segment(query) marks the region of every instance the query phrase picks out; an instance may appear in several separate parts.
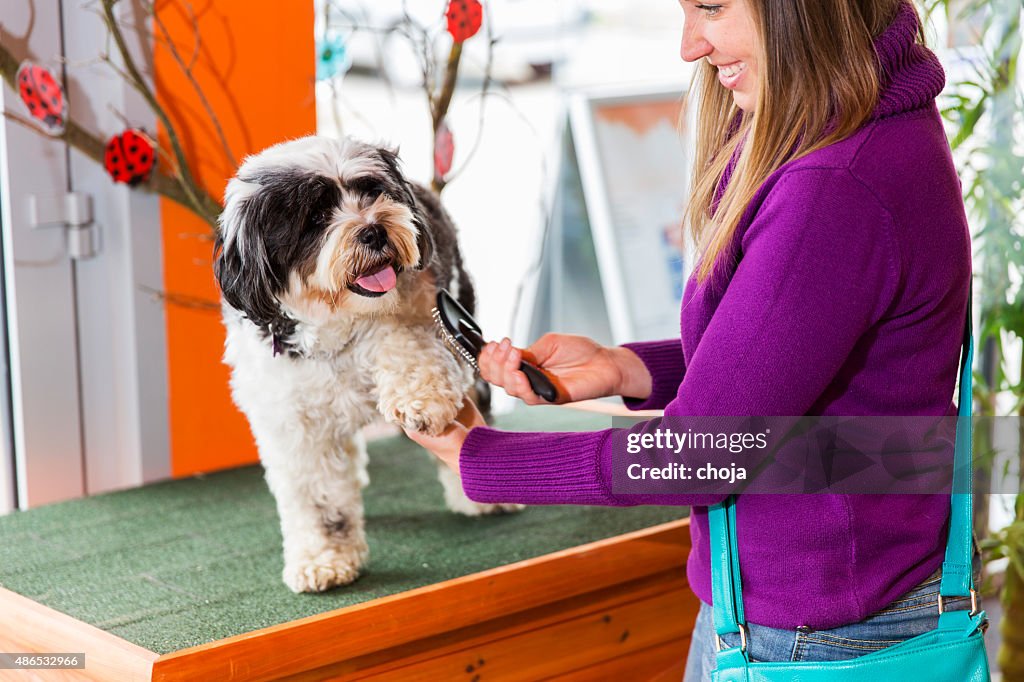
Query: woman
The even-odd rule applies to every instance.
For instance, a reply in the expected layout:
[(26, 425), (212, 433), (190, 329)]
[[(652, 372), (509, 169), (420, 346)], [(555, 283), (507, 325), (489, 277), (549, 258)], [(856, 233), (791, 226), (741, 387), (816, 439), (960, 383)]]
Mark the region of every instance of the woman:
[[(541, 403), (517, 368), (522, 355), (530, 356), (554, 378), (565, 401), (621, 394), (630, 408), (664, 408), (666, 416), (747, 415), (951, 415), (969, 288), (971, 251), (960, 189), (935, 102), (945, 79), (936, 57), (922, 45), (919, 19), (910, 0), (720, 0), (712, 5), (684, 0), (683, 60), (701, 61), (695, 93), (700, 97), (697, 160), (688, 218), (701, 258), (683, 296), (680, 339), (607, 348), (580, 337), (548, 334), (523, 352), (508, 342), (487, 345), (480, 358), (481, 376), (530, 404)], [(949, 495), (739, 495), (737, 519), (752, 660), (838, 660), (862, 655), (936, 627), (938, 572), (943, 561)], [(505, 433), (489, 429), (471, 405), (441, 438), (410, 435), (460, 472), (467, 495), (482, 502), (612, 504), (693, 504), (688, 580), (702, 602), (688, 660), (687, 681), (707, 679), (714, 662), (707, 509), (726, 495), (612, 495), (610, 431), (576, 434)]]

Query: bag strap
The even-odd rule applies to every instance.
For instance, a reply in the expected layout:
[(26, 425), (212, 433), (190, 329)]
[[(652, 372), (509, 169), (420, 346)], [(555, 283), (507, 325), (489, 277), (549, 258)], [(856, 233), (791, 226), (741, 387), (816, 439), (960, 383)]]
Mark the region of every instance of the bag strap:
[[(960, 366), (960, 378), (958, 398), (958, 416), (955, 440), (953, 491), (951, 495), (951, 516), (940, 593), (944, 597), (970, 596), (973, 591), (972, 558), (972, 503), (973, 481), (972, 444), (973, 423), (971, 419), (973, 402), (972, 389), (973, 333), (971, 300), (973, 296), (972, 286), (969, 291)], [(713, 609), (716, 632), (719, 636), (738, 632), (741, 636), (741, 648), (745, 649), (745, 627), (736, 525), (735, 496), (730, 496), (724, 502), (709, 507), (708, 516), (711, 557)]]
[(711, 549), (713, 619), (718, 635), (740, 632), (740, 626), (745, 626), (742, 597), (735, 515), (735, 498), (731, 496), (721, 503), (708, 508)]
[(961, 363), (953, 483), (949, 533), (943, 566), (940, 593), (943, 597), (971, 597), (974, 589), (972, 565), (973, 549), (973, 461), (972, 383), (973, 345), (972, 322), (972, 293), (969, 293), (967, 309), (967, 324), (965, 328)]

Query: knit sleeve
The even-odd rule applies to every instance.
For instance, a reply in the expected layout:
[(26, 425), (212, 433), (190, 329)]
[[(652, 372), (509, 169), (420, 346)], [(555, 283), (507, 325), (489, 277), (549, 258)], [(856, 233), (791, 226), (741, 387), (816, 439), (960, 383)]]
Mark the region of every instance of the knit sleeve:
[(463, 487), (470, 500), (486, 503), (516, 503), (533, 505), (566, 504), (608, 506), (661, 505), (709, 505), (724, 499), (725, 495), (705, 494), (683, 495), (672, 494), (616, 495), (610, 491), (613, 461), (611, 439), (619, 429), (577, 433), (508, 432), (478, 426), (470, 431), (460, 453), (460, 473)]
[[(899, 278), (899, 262), (891, 217), (870, 191), (846, 170), (812, 169), (785, 174), (761, 202), (753, 221), (742, 237), (742, 257), (716, 310), (691, 357), (673, 400), (665, 407), (665, 417), (736, 415), (771, 416), (804, 416), (827, 389), (859, 339), (879, 320), (894, 298)], [(727, 495), (681, 491), (677, 494), (614, 494), (616, 474), (629, 464), (622, 447), (627, 429), (612, 429), (597, 433), (519, 434), (478, 428), (471, 431), (460, 453), (463, 485), (470, 498), (482, 502), (519, 502), (531, 504), (714, 504)], [(745, 464), (744, 455), (692, 449), (675, 458), (687, 466)], [(654, 433), (665, 421), (659, 418), (641, 422), (627, 431)]]
[(652, 378), (652, 392), (645, 400), (623, 396), (623, 403), (631, 410), (663, 409), (675, 396), (685, 372), (685, 363), (680, 339), (669, 339), (661, 341), (640, 342), (623, 344), (623, 348), (628, 348), (636, 354), (645, 365)]

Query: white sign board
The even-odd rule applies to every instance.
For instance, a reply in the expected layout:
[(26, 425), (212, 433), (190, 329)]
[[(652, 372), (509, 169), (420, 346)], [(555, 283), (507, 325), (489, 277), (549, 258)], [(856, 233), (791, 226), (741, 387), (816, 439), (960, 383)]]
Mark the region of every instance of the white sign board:
[(684, 244), (682, 222), (687, 197), (691, 160), (689, 127), (682, 99), (685, 87), (678, 83), (625, 90), (589, 90), (569, 95), (568, 123), (560, 152), (560, 162), (530, 329), (531, 341), (545, 331), (581, 333), (606, 344), (679, 337), (679, 314), (683, 287), (692, 265), (689, 251)]

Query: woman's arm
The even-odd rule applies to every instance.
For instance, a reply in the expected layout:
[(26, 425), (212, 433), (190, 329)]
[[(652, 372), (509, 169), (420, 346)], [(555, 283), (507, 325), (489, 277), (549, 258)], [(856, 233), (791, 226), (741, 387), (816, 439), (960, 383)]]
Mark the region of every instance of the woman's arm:
[[(673, 401), (666, 408), (666, 416), (739, 415), (804, 416), (828, 387), (864, 332), (881, 318), (895, 296), (899, 280), (899, 258), (890, 215), (874, 196), (845, 169), (813, 169), (785, 175), (765, 198), (752, 224), (742, 237), (742, 257), (724, 295), (703, 334)], [(464, 488), (471, 499), (483, 502), (518, 502), (530, 504), (714, 504), (727, 495), (687, 494), (616, 495), (613, 491), (614, 470), (625, 454), (614, 449), (613, 429), (592, 433), (508, 433), (482, 427), (466, 432), (458, 461)], [(695, 467), (714, 459), (716, 452), (685, 451), (683, 463)], [(653, 432), (663, 421), (655, 418), (629, 430)], [(716, 454), (742, 465), (742, 455)]]
[(626, 407), (633, 410), (664, 409), (669, 402), (674, 399), (685, 374), (685, 362), (680, 338), (656, 341), (629, 343), (623, 344), (621, 348), (629, 350), (645, 368), (650, 379), (650, 389), (646, 396), (640, 391), (631, 391), (625, 388), (620, 394)]

